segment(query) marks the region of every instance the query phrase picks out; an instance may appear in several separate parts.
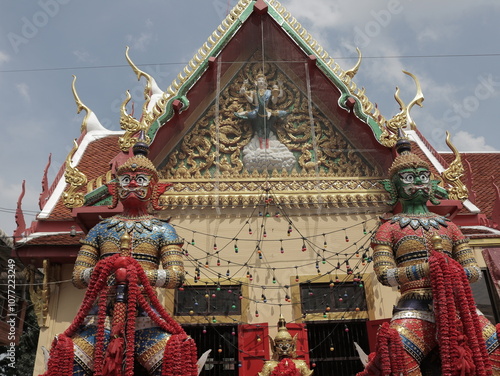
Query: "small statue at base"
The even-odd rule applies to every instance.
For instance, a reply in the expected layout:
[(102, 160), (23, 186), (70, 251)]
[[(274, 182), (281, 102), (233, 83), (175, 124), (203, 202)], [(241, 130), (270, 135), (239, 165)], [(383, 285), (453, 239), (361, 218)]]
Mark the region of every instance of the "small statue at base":
[(273, 355), (272, 360), (266, 361), (261, 372), (258, 373), (258, 376), (311, 376), (314, 372), (309, 369), (305, 361), (300, 359), (296, 359), (296, 355), (295, 351), (296, 347), (296, 336), (292, 337), (286, 327), (285, 319), (281, 316), (278, 322), (278, 333), (274, 340), (270, 337), (270, 342)]

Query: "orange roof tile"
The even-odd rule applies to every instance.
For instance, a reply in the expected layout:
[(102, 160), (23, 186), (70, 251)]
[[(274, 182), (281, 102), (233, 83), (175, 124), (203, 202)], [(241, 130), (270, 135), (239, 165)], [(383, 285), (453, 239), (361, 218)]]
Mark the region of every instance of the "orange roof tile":
[[(118, 135), (111, 135), (91, 142), (86, 149), (77, 167), (79, 171), (86, 175), (87, 180), (95, 179), (109, 171), (111, 161), (120, 151), (118, 144)], [(48, 220), (72, 220), (71, 210), (64, 206), (61, 198), (56, 205)], [(82, 192), (86, 193), (85, 188), (81, 188)]]

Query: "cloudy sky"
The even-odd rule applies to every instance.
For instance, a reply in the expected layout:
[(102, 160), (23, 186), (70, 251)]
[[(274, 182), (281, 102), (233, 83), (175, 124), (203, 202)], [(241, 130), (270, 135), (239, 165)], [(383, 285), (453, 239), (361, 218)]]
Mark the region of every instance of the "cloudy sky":
[[(73, 140), (79, 136), (83, 113), (77, 115), (71, 89), (72, 75), (77, 75), (77, 90), (82, 101), (97, 115), (104, 126), (111, 130), (119, 130), (119, 106), (127, 89), (140, 100), (143, 82), (138, 81), (124, 58), (125, 47), (130, 45), (130, 55), (135, 63), (154, 77), (161, 88), (165, 89), (221, 22), (236, 0), (146, 0), (142, 1), (13, 0), (2, 1), (0, 16), (0, 101), (2, 134), (0, 188), (0, 227), (10, 235), (15, 228), (14, 211), (23, 180), (27, 182), (23, 205), (28, 226), (37, 210), (43, 171), (51, 154), (50, 183), (70, 150)], [(393, 96), (396, 86), (400, 87), (403, 100), (407, 102), (414, 97), (414, 82), (401, 71), (408, 70), (420, 79), (425, 98), (423, 108), (414, 107), (412, 114), (420, 130), (439, 151), (448, 150), (444, 142), (445, 130), (450, 131), (456, 146), (462, 151), (500, 151), (500, 132), (497, 125), (500, 105), (500, 3), (496, 0), (445, 0), (439, 1), (367, 0), (347, 1), (325, 0), (283, 0), (282, 3), (338, 62), (346, 70), (355, 63), (355, 47), (359, 47), (365, 57), (354, 82), (365, 89), (370, 100), (377, 103), (383, 115), (389, 118), (399, 110)]]

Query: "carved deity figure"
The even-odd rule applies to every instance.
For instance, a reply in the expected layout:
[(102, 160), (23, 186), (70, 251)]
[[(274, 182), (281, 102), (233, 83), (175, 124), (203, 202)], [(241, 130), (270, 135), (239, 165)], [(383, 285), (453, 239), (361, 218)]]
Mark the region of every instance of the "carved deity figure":
[(401, 203), (402, 212), (393, 216), (382, 224), (372, 238), (374, 269), (379, 281), (386, 286), (399, 287), (401, 295), (394, 309), (390, 324), (386, 323), (379, 328), (376, 351), (370, 355), (365, 370), (357, 376), (378, 375), (483, 375), (500, 374), (500, 352), (496, 328), (476, 308), (469, 283), (477, 281), (482, 275), (467, 239), (453, 222), (444, 217), (429, 211), (427, 204), (429, 200), (435, 205), (439, 204), (438, 198), (446, 198), (446, 191), (437, 185), (438, 181), (432, 180), (429, 166), (421, 159), (411, 152), (410, 142), (401, 136), (397, 146), (399, 155), (394, 161), (389, 171), (390, 179), (382, 182), (393, 198), (390, 204)]
[(45, 375), (82, 375), (156, 375), (197, 375), (196, 356), (196, 347), (192, 339), (188, 337), (178, 323), (171, 318), (159, 302), (154, 291), (154, 287), (173, 288), (180, 286), (184, 277), (182, 250), (183, 240), (181, 240), (172, 225), (147, 213), (150, 202), (155, 209), (159, 209), (159, 198), (169, 184), (158, 183), (158, 174), (153, 164), (147, 157), (147, 145), (139, 142), (134, 148), (134, 156), (117, 168), (115, 182), (109, 183), (108, 188), (113, 197), (113, 208), (121, 201), (124, 212), (99, 222), (81, 241), (82, 245), (77, 257), (73, 273), (73, 284), (79, 288), (87, 288), (85, 298), (73, 323), (64, 333), (56, 337), (50, 355), (48, 371)]
[(245, 111), (235, 112), (236, 116), (243, 119), (249, 119), (252, 123), (254, 132), (258, 137), (261, 150), (265, 142), (265, 148), (269, 148), (269, 142), (270, 132), (274, 129), (274, 125), (279, 118), (285, 117), (288, 113), (283, 110), (273, 110), (269, 108), (271, 104), (276, 105), (279, 99), (283, 97), (283, 83), (280, 81), (269, 90), (267, 80), (264, 74), (260, 73), (256, 76), (255, 90), (247, 90), (248, 80), (245, 79), (239, 91), (253, 107), (253, 110)]
[(309, 369), (305, 361), (300, 359), (296, 359), (296, 336), (292, 337), (288, 331), (284, 318), (281, 316), (278, 322), (278, 332), (274, 340), (270, 338), (271, 349), (273, 353), (272, 360), (266, 361), (261, 372), (258, 373), (258, 376), (311, 376), (314, 372)]

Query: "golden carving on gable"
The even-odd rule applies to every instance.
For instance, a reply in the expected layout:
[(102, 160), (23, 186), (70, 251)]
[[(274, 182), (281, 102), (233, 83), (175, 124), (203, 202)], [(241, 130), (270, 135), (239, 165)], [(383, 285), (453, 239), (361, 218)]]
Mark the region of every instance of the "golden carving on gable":
[[(245, 65), (221, 91), (207, 110), (195, 123), (176, 148), (159, 167), (162, 179), (173, 183), (173, 188), (162, 196), (161, 203), (168, 207), (217, 207), (256, 205), (263, 190), (271, 190), (284, 205), (291, 207), (305, 206), (318, 207), (322, 205), (337, 207), (352, 207), (383, 206), (386, 196), (378, 184), (378, 178), (382, 175), (378, 163), (355, 148), (335, 126), (330, 119), (315, 106), (310, 107), (311, 98), (307, 98), (305, 87), (301, 90), (273, 63), (250, 62)], [(274, 119), (270, 135), (259, 133), (249, 115), (255, 115), (256, 103), (249, 103), (250, 90), (258, 91), (256, 82), (259, 75), (265, 75), (270, 96), (276, 96), (275, 101), (269, 100), (266, 105), (267, 118), (286, 111), (287, 115)], [(293, 159), (291, 164), (257, 168), (247, 158), (250, 147), (261, 153), (270, 153), (278, 147)], [(260, 95), (266, 90), (262, 86)], [(271, 140), (269, 146), (265, 139)]]
[(170, 179), (176, 177), (189, 178), (215, 176), (240, 176), (246, 169), (251, 173), (256, 169), (262, 172), (265, 168), (259, 169), (254, 166), (248, 167), (243, 156), (245, 148), (252, 140), (256, 132), (253, 128), (251, 121), (237, 117), (235, 113), (251, 112), (253, 107), (241, 92), (241, 88), (244, 82), (254, 82), (259, 73), (264, 74), (270, 87), (282, 82), (284, 94), (274, 103), (269, 103), (269, 112), (288, 111), (288, 116), (277, 119), (271, 131), (278, 143), (284, 146), (293, 156), (293, 164), (269, 168), (270, 172), (274, 170), (282, 173), (283, 167), (290, 175), (294, 169), (300, 173), (325, 173), (331, 176), (375, 176), (380, 174), (374, 161), (370, 161), (352, 146), (334, 126), (328, 118), (315, 107), (309, 112), (308, 97), (295, 86), (275, 65), (270, 63), (264, 64), (264, 70), (262, 63), (248, 63), (222, 91), (217, 101), (219, 105), (218, 110), (213, 103), (184, 138), (178, 148), (170, 154), (162, 170), (163, 178)]

